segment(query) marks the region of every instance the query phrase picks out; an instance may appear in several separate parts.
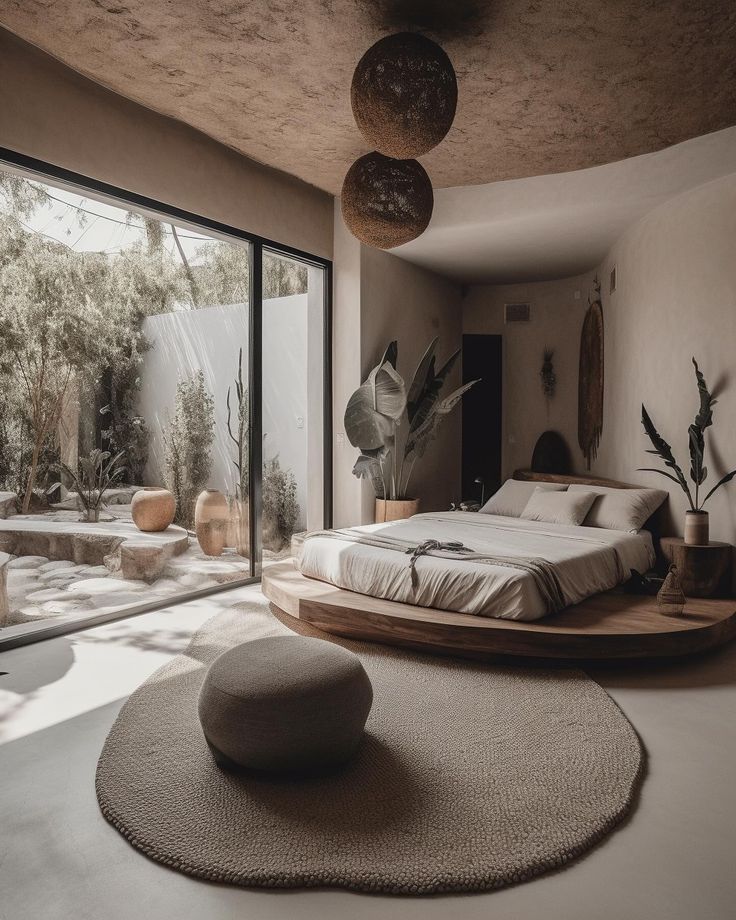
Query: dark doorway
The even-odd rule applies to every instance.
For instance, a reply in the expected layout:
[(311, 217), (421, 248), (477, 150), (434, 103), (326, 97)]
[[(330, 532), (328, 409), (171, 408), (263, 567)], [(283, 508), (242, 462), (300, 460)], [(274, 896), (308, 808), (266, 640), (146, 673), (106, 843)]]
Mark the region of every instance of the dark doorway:
[[(462, 500), (467, 501), (480, 501), (484, 490), (486, 499), (501, 486), (502, 410), (502, 337), (498, 335), (463, 334), (462, 355), (462, 375), (463, 383), (476, 379), (481, 380), (463, 396), (462, 407)], [(474, 481), (482, 478), (485, 488)]]

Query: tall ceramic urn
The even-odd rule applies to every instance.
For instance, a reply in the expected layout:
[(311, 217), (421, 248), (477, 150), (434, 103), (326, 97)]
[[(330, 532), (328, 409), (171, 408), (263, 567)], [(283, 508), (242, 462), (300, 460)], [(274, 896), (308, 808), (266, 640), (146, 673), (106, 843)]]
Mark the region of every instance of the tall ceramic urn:
[(226, 497), (217, 489), (207, 489), (199, 494), (195, 508), (195, 527), (197, 539), (204, 553), (210, 556), (220, 556), (227, 542), (228, 532), (230, 521), (230, 511)]

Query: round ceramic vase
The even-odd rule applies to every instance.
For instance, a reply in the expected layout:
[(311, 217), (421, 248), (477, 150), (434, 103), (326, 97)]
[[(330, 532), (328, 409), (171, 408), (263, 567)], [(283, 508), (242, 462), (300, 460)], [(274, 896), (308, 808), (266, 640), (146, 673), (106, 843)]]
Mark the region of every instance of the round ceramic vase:
[(230, 511), (226, 497), (219, 490), (207, 489), (199, 494), (195, 508), (195, 527), (197, 539), (204, 553), (210, 556), (217, 556), (221, 555), (226, 544), (230, 522)]
[(173, 522), (176, 510), (176, 503), (173, 495), (169, 490), (159, 487), (144, 487), (133, 495), (131, 503), (131, 512), (133, 520), (138, 529), (144, 532), (160, 532), (166, 530)]

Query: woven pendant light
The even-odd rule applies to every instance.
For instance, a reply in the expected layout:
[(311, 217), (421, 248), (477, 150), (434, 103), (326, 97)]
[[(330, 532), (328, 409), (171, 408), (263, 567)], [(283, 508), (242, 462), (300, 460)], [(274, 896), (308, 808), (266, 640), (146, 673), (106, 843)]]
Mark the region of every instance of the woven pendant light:
[(354, 74), (351, 89), (352, 108), (357, 125), (370, 145), (382, 154), (400, 159), (416, 158), (428, 152), (446, 136), (454, 119), (457, 102), (457, 81), (450, 59), (440, 46), (422, 35), (404, 32), (385, 37), (374, 44), (360, 60)]
[(361, 241), (376, 248), (387, 249), (409, 242), (423, 233), (431, 218), (433, 207), (433, 191), (428, 175), (416, 160), (396, 160), (374, 152), (357, 159), (351, 167), (344, 180), (341, 197), (342, 215), (351, 233)]

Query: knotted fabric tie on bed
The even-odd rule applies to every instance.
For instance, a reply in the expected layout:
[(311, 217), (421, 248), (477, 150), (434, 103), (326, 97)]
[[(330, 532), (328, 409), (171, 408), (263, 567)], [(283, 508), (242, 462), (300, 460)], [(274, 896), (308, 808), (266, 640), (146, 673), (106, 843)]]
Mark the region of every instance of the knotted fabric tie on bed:
[(567, 604), (554, 565), (542, 557), (510, 557), (479, 553), (458, 542), (445, 542), (429, 539), (419, 543), (382, 534), (371, 534), (355, 527), (315, 532), (307, 535), (304, 540), (320, 537), (367, 545), (375, 548), (391, 550), (411, 555), (409, 566), (413, 589), (417, 588), (419, 581), (415, 566), (421, 555), (469, 561), (477, 563), (513, 568), (530, 574), (534, 579), (547, 609), (545, 613), (553, 613), (565, 608)]

